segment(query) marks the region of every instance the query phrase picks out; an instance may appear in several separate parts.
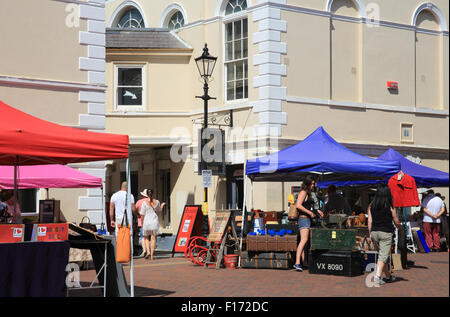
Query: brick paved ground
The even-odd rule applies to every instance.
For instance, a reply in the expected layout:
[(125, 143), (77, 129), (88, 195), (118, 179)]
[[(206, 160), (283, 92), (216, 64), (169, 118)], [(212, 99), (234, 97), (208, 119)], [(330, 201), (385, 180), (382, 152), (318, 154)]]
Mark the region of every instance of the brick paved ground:
[[(408, 254), (408, 259), (415, 261), (415, 265), (408, 270), (398, 271), (394, 273), (400, 280), (394, 283), (385, 285), (379, 288), (367, 288), (365, 281), (367, 274), (356, 277), (345, 277), (309, 274), (307, 271), (299, 272), (291, 270), (233, 269), (225, 269), (205, 268), (193, 264), (181, 257), (160, 257), (153, 261), (138, 259), (134, 262), (135, 297), (287, 297), (434, 297), (449, 297), (449, 253), (428, 253)], [(101, 296), (101, 290), (78, 291), (72, 292), (72, 296)], [(90, 282), (95, 276), (95, 270), (81, 272), (81, 281)], [(124, 266), (125, 276), (129, 279), (129, 267)]]

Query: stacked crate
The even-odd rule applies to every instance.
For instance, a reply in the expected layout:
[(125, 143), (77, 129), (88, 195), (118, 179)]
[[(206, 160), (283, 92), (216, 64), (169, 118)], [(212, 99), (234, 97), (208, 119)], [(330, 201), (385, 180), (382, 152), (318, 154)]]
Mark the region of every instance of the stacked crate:
[(295, 259), (294, 251), (295, 253), (297, 246), (297, 235), (286, 235), (282, 236), (276, 235), (272, 236), (268, 235), (247, 235), (247, 251), (242, 252), (241, 267), (246, 268), (269, 269), (290, 269), (292, 266)]
[(309, 254), (309, 273), (314, 274), (323, 274), (347, 276), (357, 276), (362, 274), (361, 252), (357, 249), (357, 230), (347, 229), (333, 229), (311, 228), (311, 248)]

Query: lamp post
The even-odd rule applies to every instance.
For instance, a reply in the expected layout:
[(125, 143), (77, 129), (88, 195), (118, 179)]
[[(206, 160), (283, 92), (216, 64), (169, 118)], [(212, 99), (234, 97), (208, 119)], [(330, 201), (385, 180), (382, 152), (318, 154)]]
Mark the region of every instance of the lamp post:
[[(201, 77), (202, 77), (204, 84), (203, 88), (204, 92), (203, 96), (196, 96), (204, 101), (204, 119), (203, 128), (201, 132), (208, 127), (208, 100), (217, 98), (209, 97), (209, 83), (212, 77), (212, 74), (214, 70), (217, 59), (217, 57), (210, 56), (207, 45), (206, 43), (202, 55), (195, 59), (196, 64)], [(203, 231), (207, 233), (209, 231), (208, 218), (208, 188), (204, 186), (204, 202), (202, 206), (202, 210), (205, 220), (203, 224)], [(207, 163), (204, 159), (202, 154), (203, 152), (203, 142), (201, 141), (199, 145), (200, 163), (200, 170), (207, 170)], [(200, 140), (203, 140), (201, 136)]]

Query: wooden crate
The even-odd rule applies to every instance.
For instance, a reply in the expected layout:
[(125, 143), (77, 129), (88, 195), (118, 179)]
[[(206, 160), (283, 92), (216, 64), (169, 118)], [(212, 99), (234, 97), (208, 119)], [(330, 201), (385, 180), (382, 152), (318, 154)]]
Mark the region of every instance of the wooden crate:
[(298, 246), (297, 241), (297, 235), (286, 235), (282, 237), (276, 235), (272, 237), (267, 235), (263, 236), (257, 235), (259, 236), (247, 235), (247, 251), (296, 251)]
[(272, 252), (268, 253), (254, 252), (242, 252), (241, 265), (242, 268), (268, 269), (291, 269), (295, 261), (294, 256), (289, 252)]
[(311, 228), (311, 250), (325, 250), (344, 251), (348, 251), (357, 250), (357, 230), (349, 229), (333, 229)]

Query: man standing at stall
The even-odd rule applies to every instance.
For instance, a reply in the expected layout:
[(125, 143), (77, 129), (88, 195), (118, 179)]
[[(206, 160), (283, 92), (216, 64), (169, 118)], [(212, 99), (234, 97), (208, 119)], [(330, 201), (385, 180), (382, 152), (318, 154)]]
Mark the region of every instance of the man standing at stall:
[[(117, 225), (121, 223), (125, 213), (127, 201), (127, 186), (128, 186), (125, 180), (121, 185), (121, 189), (117, 192), (112, 195), (110, 203), (110, 211), (111, 227), (115, 229), (116, 236), (117, 235), (118, 229)], [(130, 193), (131, 205), (132, 213), (137, 216), (136, 211), (134, 196)], [(130, 216), (129, 219), (133, 219)]]
[(424, 216), (423, 219), (423, 225), (426, 243), (432, 252), (440, 252), (440, 218), (445, 210), (443, 201), (439, 197), (435, 195), (433, 190), (429, 190), (421, 205)]

